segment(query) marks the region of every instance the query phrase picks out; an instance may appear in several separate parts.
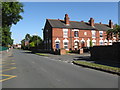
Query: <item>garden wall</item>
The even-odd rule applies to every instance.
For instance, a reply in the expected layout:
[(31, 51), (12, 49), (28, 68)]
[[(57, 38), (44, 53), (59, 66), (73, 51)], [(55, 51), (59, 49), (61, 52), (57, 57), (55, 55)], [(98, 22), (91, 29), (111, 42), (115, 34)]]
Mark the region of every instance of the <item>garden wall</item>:
[(118, 62), (120, 63), (120, 42), (116, 42), (118, 43), (113, 43), (113, 45), (103, 46), (95, 46), (90, 49), (91, 57), (92, 60), (99, 61), (104, 61), (115, 62), (119, 63)]

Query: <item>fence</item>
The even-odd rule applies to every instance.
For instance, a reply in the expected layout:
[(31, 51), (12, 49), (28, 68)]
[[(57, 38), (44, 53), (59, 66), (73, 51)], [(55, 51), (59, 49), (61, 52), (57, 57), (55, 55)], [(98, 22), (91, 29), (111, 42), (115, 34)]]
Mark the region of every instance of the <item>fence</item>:
[(6, 47), (0, 46), (0, 51), (4, 51), (8, 49), (8, 47)]

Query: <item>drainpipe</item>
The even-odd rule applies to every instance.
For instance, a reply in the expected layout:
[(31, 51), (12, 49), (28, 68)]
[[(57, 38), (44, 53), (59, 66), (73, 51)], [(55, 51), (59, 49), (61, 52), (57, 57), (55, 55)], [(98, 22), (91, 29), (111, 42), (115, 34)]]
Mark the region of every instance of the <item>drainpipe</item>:
[(72, 51), (72, 29), (70, 29), (70, 45), (71, 43), (70, 47)]

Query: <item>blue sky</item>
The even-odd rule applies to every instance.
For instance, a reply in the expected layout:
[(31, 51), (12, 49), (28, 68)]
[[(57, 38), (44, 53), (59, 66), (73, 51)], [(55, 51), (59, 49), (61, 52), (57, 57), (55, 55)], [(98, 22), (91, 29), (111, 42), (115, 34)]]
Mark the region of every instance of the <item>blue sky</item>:
[(83, 21), (81, 20), (88, 22), (89, 18), (92, 17), (94, 18), (95, 22), (96, 23), (103, 22), (101, 23), (108, 24), (108, 20), (112, 19), (111, 20), (115, 23), (114, 24), (118, 23), (118, 3), (116, 2), (70, 2), (72, 3), (68, 2), (23, 2), (24, 8), (24, 13), (20, 14), (23, 16), (23, 20), (22, 20), (15, 25), (13, 25), (11, 29), (12, 35), (13, 40), (14, 38), (14, 43), (20, 43), (20, 42), (28, 32), (30, 34), (32, 35), (37, 33), (39, 36), (43, 37), (42, 28), (44, 27), (46, 19), (64, 19), (64, 15), (67, 13), (72, 21)]

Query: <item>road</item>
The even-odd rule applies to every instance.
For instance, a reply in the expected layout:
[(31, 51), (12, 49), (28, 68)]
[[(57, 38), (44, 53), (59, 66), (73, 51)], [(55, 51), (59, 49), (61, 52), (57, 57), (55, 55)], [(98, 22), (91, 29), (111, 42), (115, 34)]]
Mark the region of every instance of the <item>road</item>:
[(20, 50), (13, 50), (12, 54), (10, 55), (9, 55), (8, 59), (4, 60), (3, 66), (3, 70), (2, 74), (3, 78), (2, 84), (3, 88), (118, 88), (118, 76), (100, 71), (95, 70), (82, 67), (74, 65), (73, 64), (55, 60), (48, 57), (35, 55), (26, 51)]

